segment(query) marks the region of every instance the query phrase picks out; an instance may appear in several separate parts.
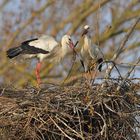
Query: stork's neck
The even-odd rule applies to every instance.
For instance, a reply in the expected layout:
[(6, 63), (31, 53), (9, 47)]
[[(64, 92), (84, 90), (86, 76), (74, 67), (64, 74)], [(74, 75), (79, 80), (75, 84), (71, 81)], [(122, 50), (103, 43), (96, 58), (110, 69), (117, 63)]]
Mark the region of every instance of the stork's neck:
[(70, 52), (71, 49), (68, 44), (63, 45), (65, 44), (63, 44), (61, 47), (61, 56), (63, 57), (69, 52)]
[(85, 50), (88, 50), (91, 45), (91, 38), (87, 35), (85, 35), (84, 40), (84, 45), (83, 46)]
[(68, 47), (70, 46), (66, 46), (65, 44), (65, 46), (61, 44), (59, 44), (59, 46), (56, 51), (55, 57), (55, 61), (58, 62), (60, 62), (62, 59), (63, 61), (63, 59), (66, 55), (68, 52)]

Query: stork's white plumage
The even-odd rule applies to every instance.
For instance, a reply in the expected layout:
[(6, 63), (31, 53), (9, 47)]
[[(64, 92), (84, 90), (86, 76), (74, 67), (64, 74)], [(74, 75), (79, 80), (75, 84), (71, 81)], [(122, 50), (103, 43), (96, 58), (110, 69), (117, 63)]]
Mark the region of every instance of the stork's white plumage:
[(102, 67), (103, 66), (98, 64), (102, 63), (103, 60), (101, 52), (98, 47), (98, 46), (93, 43), (91, 38), (90, 35), (89, 31), (90, 29), (89, 25), (85, 25), (84, 28), (82, 35), (84, 37), (82, 38), (83, 42), (81, 50), (81, 56), (84, 66), (85, 72), (90, 71), (90, 70), (93, 64), (94, 65), (99, 65), (98, 70), (101, 71)]
[(41, 63), (45, 58), (50, 62), (56, 63), (61, 61), (67, 53), (73, 50), (74, 49), (74, 45), (72, 41), (70, 36), (68, 35), (64, 35), (61, 40), (61, 43), (58, 43), (53, 37), (46, 35), (44, 35), (39, 38), (28, 40), (22, 43), (21, 44), (20, 46), (13, 48), (12, 48), (7, 51), (7, 55), (10, 59), (15, 57), (23, 53), (24, 57), (29, 58), (35, 57), (39, 60), (36, 67), (36, 72), (37, 82), (39, 86), (41, 81), (41, 80), (39, 75), (41, 66)]

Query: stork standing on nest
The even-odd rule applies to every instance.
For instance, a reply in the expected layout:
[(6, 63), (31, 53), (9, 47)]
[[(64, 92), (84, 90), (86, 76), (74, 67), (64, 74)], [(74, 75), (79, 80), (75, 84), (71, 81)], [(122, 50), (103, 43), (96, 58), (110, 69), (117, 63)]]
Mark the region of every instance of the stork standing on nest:
[(41, 82), (40, 75), (41, 64), (44, 59), (46, 58), (49, 62), (56, 63), (60, 62), (64, 57), (68, 53), (72, 50), (74, 49), (74, 45), (72, 40), (70, 36), (68, 35), (64, 35), (61, 40), (61, 43), (58, 43), (53, 37), (46, 35), (44, 35), (39, 38), (35, 38), (35, 39), (28, 40), (20, 44), (22, 45), (19, 46), (14, 48), (10, 48), (7, 52), (7, 56), (11, 59), (21, 54), (25, 56), (27, 58), (31, 58), (36, 57), (38, 60), (38, 62), (36, 66), (36, 74), (37, 82), (38, 86), (39, 86)]
[(90, 29), (89, 25), (85, 25), (84, 28), (82, 35), (82, 43), (81, 43), (82, 45), (81, 52), (80, 52), (83, 63), (83, 65), (85, 72), (88, 72), (94, 69), (96, 68), (94, 67), (98, 67), (98, 69), (101, 73), (102, 68), (102, 64), (101, 63), (103, 62), (103, 58), (101, 52), (98, 47), (98, 46), (95, 45), (92, 41), (89, 30), (90, 30)]

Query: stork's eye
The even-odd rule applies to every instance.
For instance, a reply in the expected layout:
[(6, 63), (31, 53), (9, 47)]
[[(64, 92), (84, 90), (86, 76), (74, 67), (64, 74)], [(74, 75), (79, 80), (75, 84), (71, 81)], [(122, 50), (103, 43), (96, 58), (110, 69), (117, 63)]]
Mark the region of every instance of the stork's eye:
[(71, 41), (71, 38), (69, 38), (69, 41)]

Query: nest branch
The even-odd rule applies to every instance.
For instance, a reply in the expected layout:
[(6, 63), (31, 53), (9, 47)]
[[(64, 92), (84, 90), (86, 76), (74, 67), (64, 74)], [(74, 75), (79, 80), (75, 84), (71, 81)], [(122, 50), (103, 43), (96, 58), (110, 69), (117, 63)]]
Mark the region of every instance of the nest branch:
[(138, 139), (138, 133), (139, 123), (136, 118), (140, 116), (140, 96), (138, 93), (140, 89), (140, 85), (138, 82), (137, 84), (130, 79), (127, 79), (127, 83), (122, 91), (117, 91), (117, 87), (122, 83), (124, 79), (119, 78), (117, 79), (108, 79), (106, 86), (102, 87), (102, 84), (97, 84), (89, 85), (82, 83), (78, 85), (70, 86), (55, 86), (45, 87), (39, 90), (33, 87), (27, 87), (24, 89), (16, 89), (9, 87), (1, 87), (0, 92), (4, 92), (0, 98), (0, 136), (2, 140), (10, 138), (17, 139), (48, 139), (53, 140), (57, 139), (84, 140), (94, 139), (101, 140), (106, 140), (110, 139), (114, 140), (123, 139)]

